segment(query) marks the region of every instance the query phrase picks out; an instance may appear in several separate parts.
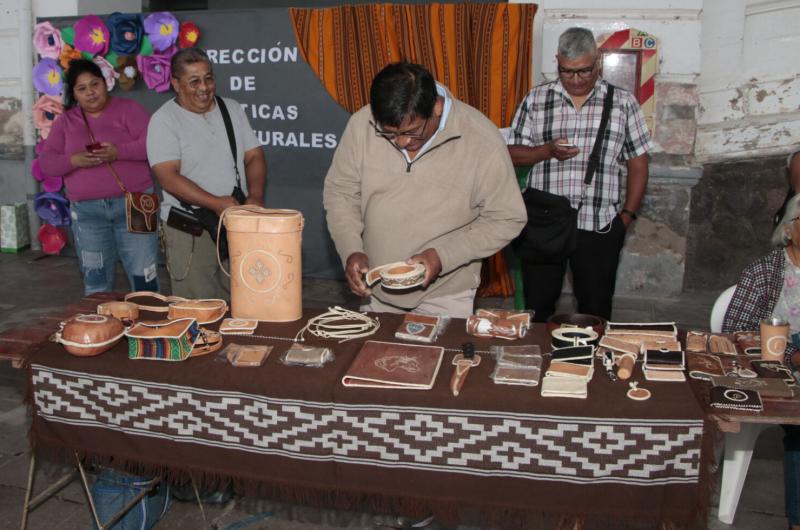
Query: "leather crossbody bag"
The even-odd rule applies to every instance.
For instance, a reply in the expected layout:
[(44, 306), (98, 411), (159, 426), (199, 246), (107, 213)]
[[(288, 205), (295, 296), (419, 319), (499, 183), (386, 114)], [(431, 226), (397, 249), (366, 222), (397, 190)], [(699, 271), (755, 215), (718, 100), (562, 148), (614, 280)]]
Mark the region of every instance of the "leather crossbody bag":
[[(207, 231), (214, 242), (218, 245), (220, 258), (224, 261), (228, 256), (228, 249), (226, 231), (224, 227), (218, 227), (219, 223), (219, 217), (214, 211), (204, 207), (195, 207), (181, 200), (181, 208), (171, 207), (167, 222), (169, 226), (196, 236), (201, 235), (203, 231)], [(236, 141), (229, 112), (222, 98), (215, 96), (225, 127), (233, 160), (236, 182), (231, 196), (240, 204), (244, 204), (246, 197), (241, 187), (241, 177), (238, 169)], [(219, 228), (219, 238), (217, 237)]]
[[(120, 177), (110, 162), (106, 163), (117, 184), (124, 193), (125, 201), (126, 220), (128, 232), (135, 233), (156, 233), (158, 226), (159, 198), (157, 193), (137, 192), (131, 192), (124, 185)], [(96, 144), (97, 142), (92, 132), (85, 114), (81, 109), (81, 113), (87, 128), (92, 144)]]
[(613, 100), (614, 86), (609, 84), (604, 100), (601, 121), (587, 167), (578, 208), (572, 208), (569, 198), (533, 188), (526, 189), (523, 196), (528, 216), (528, 221), (520, 234), (512, 243), (512, 247), (521, 260), (529, 262), (542, 262), (559, 261), (567, 257), (575, 250), (577, 233), (577, 217), (600, 160), (600, 153), (610, 115)]

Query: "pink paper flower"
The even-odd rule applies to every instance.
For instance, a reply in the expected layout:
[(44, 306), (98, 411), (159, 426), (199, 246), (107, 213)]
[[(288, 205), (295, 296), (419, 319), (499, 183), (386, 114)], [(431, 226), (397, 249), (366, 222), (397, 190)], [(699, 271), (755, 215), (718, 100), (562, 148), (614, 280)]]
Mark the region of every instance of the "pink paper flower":
[(176, 53), (177, 49), (173, 46), (165, 50), (163, 54), (154, 54), (150, 56), (145, 56), (139, 55), (136, 59), (141, 76), (148, 88), (152, 89), (159, 93), (168, 91), (170, 87), (171, 73), (171, 68), (170, 63), (172, 55)]
[(36, 49), (40, 56), (48, 58), (58, 58), (63, 47), (63, 41), (61, 37), (60, 31), (49, 22), (43, 22), (35, 25), (34, 30), (33, 42)]
[(113, 66), (103, 57), (99, 56), (95, 56), (92, 61), (100, 67), (100, 68), (106, 83), (107, 89), (109, 91), (113, 90), (117, 79), (119, 75), (115, 70)]
[(49, 95), (43, 95), (36, 102), (33, 107), (33, 117), (35, 126), (39, 131), (42, 138), (46, 139), (56, 118), (63, 113), (63, 106), (60, 98)]
[(57, 177), (51, 177), (45, 174), (40, 167), (38, 159), (34, 159), (32, 163), (31, 170), (32, 176), (38, 181), (42, 183), (42, 187), (47, 192), (57, 192), (62, 188), (63, 182), (63, 178), (59, 176)]
[(75, 38), (74, 42), (75, 48), (92, 55), (105, 55), (109, 47), (109, 32), (103, 21), (97, 15), (88, 15), (75, 23), (74, 27), (75, 33)]

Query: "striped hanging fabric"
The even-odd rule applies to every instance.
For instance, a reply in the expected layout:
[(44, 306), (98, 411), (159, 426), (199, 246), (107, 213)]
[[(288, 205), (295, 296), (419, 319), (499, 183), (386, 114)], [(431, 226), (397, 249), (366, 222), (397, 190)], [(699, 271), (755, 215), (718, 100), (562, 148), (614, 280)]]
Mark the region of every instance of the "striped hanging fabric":
[[(327, 8), (289, 8), (299, 50), (332, 98), (351, 113), (368, 104), (370, 85), (376, 74), (389, 63), (405, 60), (423, 65), (458, 99), (480, 110), (498, 127), (509, 126), (518, 105), (531, 87), (532, 42), (533, 20), (537, 8), (536, 4), (479, 3), (433, 4), (374, 4), (350, 5)], [(484, 260), (479, 296), (512, 296), (515, 289), (501, 253)]]

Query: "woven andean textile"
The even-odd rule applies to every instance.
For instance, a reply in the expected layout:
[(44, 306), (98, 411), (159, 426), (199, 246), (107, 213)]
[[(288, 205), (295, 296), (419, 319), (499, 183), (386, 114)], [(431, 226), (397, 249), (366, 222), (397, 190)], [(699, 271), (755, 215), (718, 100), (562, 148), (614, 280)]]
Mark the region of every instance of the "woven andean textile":
[[(34, 408), (31, 438), (36, 448), (70, 450), (133, 470), (165, 470), (177, 478), (188, 472), (208, 478), (232, 478), (247, 489), (279, 494), (292, 500), (356, 508), (391, 509), (394, 503), (452, 515), (454, 503), (463, 502), (488, 514), (515, 511), (593, 516), (604, 518), (645, 518), (683, 523), (701, 519), (707, 502), (701, 463), (704, 438), (702, 412), (687, 384), (648, 383), (655, 396), (645, 404), (625, 399), (623, 386), (613, 384), (599, 372), (589, 386), (590, 400), (546, 399), (530, 388), (495, 385), (490, 381), (491, 357), (472, 371), (459, 398), (448, 391), (452, 357), (465, 340), (463, 319), (452, 322), (440, 344), (446, 348), (443, 366), (431, 391), (344, 388), (339, 382), (363, 342), (311, 341), (333, 347), (337, 359), (322, 369), (283, 366), (277, 357), (291, 343), (279, 337), (293, 337), (301, 323), (260, 325), (256, 333), (274, 338), (235, 337), (237, 343), (269, 342), (276, 350), (260, 368), (235, 368), (207, 356), (169, 364), (126, 359), (124, 343), (94, 359), (68, 356), (59, 345), (49, 344), (30, 360), (30, 390)], [(381, 315), (382, 326), (374, 340), (390, 340), (402, 317), (398, 315)], [(524, 342), (544, 342), (544, 327), (537, 326)], [(493, 341), (469, 337), (483, 353)]]

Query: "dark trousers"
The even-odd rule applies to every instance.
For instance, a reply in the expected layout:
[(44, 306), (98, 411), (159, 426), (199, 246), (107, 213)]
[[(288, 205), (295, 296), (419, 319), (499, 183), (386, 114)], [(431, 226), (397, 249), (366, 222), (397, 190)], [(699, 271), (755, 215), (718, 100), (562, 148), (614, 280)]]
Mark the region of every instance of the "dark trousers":
[(616, 216), (608, 226), (598, 232), (578, 230), (577, 235), (576, 249), (569, 257), (559, 261), (546, 263), (521, 262), (526, 303), (526, 308), (534, 310), (534, 321), (543, 322), (555, 312), (555, 306), (561, 294), (563, 279), (568, 262), (572, 273), (574, 292), (578, 302), (578, 312), (591, 314), (610, 320), (612, 309), (612, 300), (615, 289), (616, 274), (620, 252), (624, 243), (625, 227), (620, 217)]

